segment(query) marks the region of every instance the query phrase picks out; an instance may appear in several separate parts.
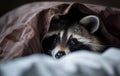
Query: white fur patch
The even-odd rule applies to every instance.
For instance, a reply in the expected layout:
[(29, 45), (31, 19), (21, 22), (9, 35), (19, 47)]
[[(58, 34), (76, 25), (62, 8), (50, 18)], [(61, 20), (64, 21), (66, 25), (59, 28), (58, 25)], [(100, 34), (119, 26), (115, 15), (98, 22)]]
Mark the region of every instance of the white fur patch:
[(101, 50), (102, 46), (103, 47), (98, 41), (96, 38), (90, 39), (80, 36), (77, 38), (79, 42), (81, 42), (86, 45), (90, 46), (90, 47), (93, 51), (100, 50)]
[(60, 32), (58, 31), (54, 31), (46, 33), (45, 37), (47, 37), (51, 36), (55, 34), (58, 34)]
[(60, 39), (61, 39), (64, 33), (64, 31), (61, 31), (60, 34)]

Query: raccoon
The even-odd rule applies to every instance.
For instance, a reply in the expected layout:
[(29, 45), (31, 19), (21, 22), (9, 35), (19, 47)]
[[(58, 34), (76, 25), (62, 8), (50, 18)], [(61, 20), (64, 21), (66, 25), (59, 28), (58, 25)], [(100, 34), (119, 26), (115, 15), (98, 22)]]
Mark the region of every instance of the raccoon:
[(104, 47), (101, 43), (99, 39), (95, 36), (94, 37), (94, 33), (98, 30), (100, 25), (100, 21), (98, 17), (94, 15), (89, 15), (84, 17), (79, 20), (77, 19), (67, 18), (63, 16), (59, 16), (53, 17), (53, 19), (51, 21), (50, 28), (46, 34), (45, 35), (42, 41), (42, 46), (44, 50), (44, 53), (52, 56), (53, 58), (58, 59), (62, 57), (63, 57), (63, 56), (75, 51), (86, 50), (95, 51), (99, 51), (103, 49)]

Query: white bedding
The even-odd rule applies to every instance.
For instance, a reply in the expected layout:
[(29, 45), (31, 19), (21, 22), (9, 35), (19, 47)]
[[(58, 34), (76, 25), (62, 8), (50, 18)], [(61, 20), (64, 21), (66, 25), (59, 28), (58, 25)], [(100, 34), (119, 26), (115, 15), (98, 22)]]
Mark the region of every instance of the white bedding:
[(85, 51), (85, 50), (73, 53), (70, 54), (58, 60), (56, 60), (48, 56), (39, 54), (21, 58), (6, 62), (7, 63), (1, 63), (0, 66), (0, 76), (120, 76), (120, 49), (112, 48), (111, 48), (102, 54), (96, 53)]

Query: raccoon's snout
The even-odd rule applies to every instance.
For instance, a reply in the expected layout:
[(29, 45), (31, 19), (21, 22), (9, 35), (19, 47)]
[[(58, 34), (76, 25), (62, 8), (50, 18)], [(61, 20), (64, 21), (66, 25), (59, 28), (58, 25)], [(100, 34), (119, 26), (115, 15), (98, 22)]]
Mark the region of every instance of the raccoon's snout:
[(55, 58), (58, 59), (67, 54), (63, 51), (59, 51), (55, 54)]

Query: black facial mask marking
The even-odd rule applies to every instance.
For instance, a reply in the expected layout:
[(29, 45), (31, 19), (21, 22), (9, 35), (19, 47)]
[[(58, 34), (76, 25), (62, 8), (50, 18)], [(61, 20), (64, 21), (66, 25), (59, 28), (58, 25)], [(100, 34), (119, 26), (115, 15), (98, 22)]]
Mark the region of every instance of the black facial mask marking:
[(45, 53), (49, 54), (50, 52), (51, 54), (51, 50), (55, 48), (58, 43), (60, 39), (59, 35), (53, 34), (55, 35), (53, 35), (49, 37), (44, 38), (42, 44), (42, 46), (45, 51)]

